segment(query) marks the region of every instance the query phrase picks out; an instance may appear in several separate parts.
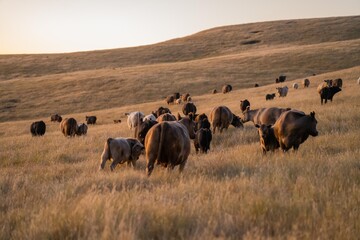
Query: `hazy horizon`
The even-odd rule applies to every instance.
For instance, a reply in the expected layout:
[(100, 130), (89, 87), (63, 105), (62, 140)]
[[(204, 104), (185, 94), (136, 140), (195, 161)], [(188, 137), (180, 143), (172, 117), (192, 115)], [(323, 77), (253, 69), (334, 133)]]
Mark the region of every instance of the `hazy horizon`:
[(30, 2), (25, 0), (0, 0), (0, 54), (62, 53), (130, 47), (152, 44), (176, 38), (183, 37), (208, 29), (221, 26), (292, 19), (301, 19), (352, 16), (359, 15), (360, 1), (346, 0), (336, 3), (321, 0), (314, 2), (307, 0), (301, 2), (289, 1), (285, 3), (279, 0), (270, 2), (262, 1), (249, 2), (232, 0), (216, 1), (212, 0), (186, 1), (172, 3), (163, 0), (147, 1), (137, 0), (133, 1), (97, 0), (89, 2), (83, 0), (75, 1), (65, 0), (61, 1), (45, 0), (35, 0)]

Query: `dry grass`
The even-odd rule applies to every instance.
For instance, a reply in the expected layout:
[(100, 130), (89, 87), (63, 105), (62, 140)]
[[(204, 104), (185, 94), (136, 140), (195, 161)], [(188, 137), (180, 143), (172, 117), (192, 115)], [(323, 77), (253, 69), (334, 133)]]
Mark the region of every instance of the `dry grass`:
[[(319, 137), (310, 137), (300, 148), (297, 153), (291, 152), (284, 154), (277, 152), (263, 156), (260, 149), (256, 129), (248, 122), (243, 130), (231, 128), (221, 135), (214, 135), (210, 153), (206, 155), (196, 155), (193, 150), (183, 174), (172, 172), (156, 167), (150, 179), (145, 174), (145, 158), (141, 157), (136, 170), (121, 165), (114, 172), (110, 172), (108, 163), (104, 171), (98, 171), (103, 144), (108, 137), (132, 135), (125, 123), (113, 124), (111, 119), (122, 118), (125, 111), (139, 110), (148, 113), (164, 103), (163, 101), (112, 108), (96, 111), (70, 114), (79, 120), (84, 120), (85, 115), (90, 113), (98, 116), (99, 124), (89, 127), (88, 136), (71, 139), (64, 138), (60, 132), (58, 124), (46, 120), (48, 129), (44, 137), (31, 137), (28, 129), (32, 119), (0, 123), (0, 239), (207, 239), (223, 238), (230, 239), (262, 239), (266, 238), (283, 239), (357, 239), (360, 234), (360, 166), (359, 159), (360, 127), (358, 123), (360, 118), (360, 86), (355, 83), (360, 74), (360, 66), (310, 77), (311, 84), (309, 89), (290, 89), (288, 97), (265, 102), (265, 94), (274, 91), (276, 84), (249, 89), (236, 90), (228, 94), (204, 94), (192, 98), (200, 111), (209, 114), (212, 107), (222, 104), (230, 107), (235, 113), (239, 114), (239, 100), (246, 98), (250, 100), (253, 108), (268, 106), (292, 107), (306, 112), (315, 111), (318, 122)], [(322, 106), (315, 87), (324, 79), (341, 77), (344, 82), (343, 91), (334, 97), (334, 102)], [(171, 110), (176, 113), (182, 106), (170, 105)], [(292, 82), (285, 82), (289, 87)]]

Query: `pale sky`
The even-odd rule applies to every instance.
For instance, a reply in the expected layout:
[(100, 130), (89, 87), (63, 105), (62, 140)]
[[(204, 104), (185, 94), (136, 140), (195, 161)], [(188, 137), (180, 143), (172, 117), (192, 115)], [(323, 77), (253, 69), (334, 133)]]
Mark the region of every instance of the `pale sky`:
[(360, 15), (360, 0), (244, 0), (180, 0), (176, 1), (166, 0), (0, 0), (0, 54), (25, 53), (56, 53), (106, 49), (145, 45), (186, 36), (207, 29), (220, 26), (277, 20), (328, 17)]

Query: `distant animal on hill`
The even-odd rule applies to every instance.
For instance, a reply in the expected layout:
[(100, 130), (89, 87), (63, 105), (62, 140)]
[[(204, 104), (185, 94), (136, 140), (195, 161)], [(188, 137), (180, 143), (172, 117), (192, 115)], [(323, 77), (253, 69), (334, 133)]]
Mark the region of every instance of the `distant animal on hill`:
[(271, 100), (273, 100), (275, 97), (275, 93), (270, 93), (272, 94), (266, 94), (266, 98), (265, 96), (266, 100), (266, 101)]
[(339, 78), (334, 80), (333, 79), (333, 83), (332, 86), (342, 88), (343, 82), (341, 78)]
[(187, 103), (183, 105), (182, 110), (183, 114), (188, 115), (189, 115), (189, 113), (197, 114), (196, 113), (197, 109), (194, 103), (190, 102), (187, 102)]
[(113, 171), (117, 164), (122, 164), (126, 162), (130, 167), (131, 163), (134, 169), (136, 165), (136, 162), (139, 158), (140, 155), (144, 149), (144, 146), (137, 139), (131, 138), (108, 138), (104, 145), (104, 149), (101, 156), (101, 160), (100, 169), (104, 169), (107, 160), (113, 160), (110, 166), (111, 171)]
[(229, 108), (225, 106), (218, 106), (214, 108), (213, 108), (210, 114), (210, 121), (212, 125), (213, 130), (213, 134), (215, 134), (216, 130), (217, 127), (221, 134), (223, 129), (228, 129), (228, 128), (230, 124), (237, 128), (242, 128), (243, 126), (239, 117), (233, 114)]
[(214, 88), (212, 91), (212, 94), (216, 94), (217, 92), (216, 88), (215, 90)]
[[(203, 118), (201, 118), (197, 120), (195, 119), (196, 126), (195, 131), (196, 131), (202, 128), (206, 129), (210, 129), (211, 127), (211, 125), (207, 117)], [(204, 115), (206, 116), (205, 113)]]
[(260, 124), (262, 125), (255, 124), (255, 127), (258, 128), (258, 133), (260, 138), (260, 142), (261, 148), (264, 154), (266, 154), (267, 151), (273, 151), (279, 148), (280, 146), (278, 141), (275, 136), (273, 127), (270, 125)]
[(51, 122), (59, 122), (59, 124), (62, 120), (62, 117), (60, 115), (56, 114), (52, 115), (51, 115), (50, 119), (51, 117)]
[(299, 86), (298, 83), (293, 83), (293, 87), (294, 89), (298, 89)]
[(277, 80), (274, 82), (279, 83), (285, 82), (286, 78), (286, 76), (285, 75), (281, 75), (277, 78), (275, 79)]
[(83, 124), (78, 125), (77, 132), (75, 133), (79, 136), (88, 134), (87, 133), (88, 127), (85, 123), (81, 123)]
[(175, 104), (179, 104), (178, 105), (182, 103), (182, 101), (180, 97), (179, 99), (177, 99), (175, 100)]
[(187, 102), (188, 98), (189, 96), (190, 98), (190, 94), (188, 93), (184, 93), (186, 94), (182, 94), (181, 97), (181, 98), (183, 102)]
[(175, 100), (180, 99), (180, 93), (179, 92), (175, 92), (173, 95)]
[(87, 124), (95, 124), (97, 120), (97, 117), (95, 116), (87, 116), (85, 117)]
[(286, 86), (282, 87), (280, 87), (276, 88), (277, 92), (278, 92), (278, 96), (281, 97), (286, 97), (288, 92), (288, 87)]
[(201, 153), (207, 153), (208, 150), (210, 150), (210, 144), (212, 140), (212, 134), (210, 129), (206, 128), (199, 128), (201, 129), (197, 130), (195, 139), (194, 140), (194, 146), (197, 154), (199, 152), (199, 148)]
[(166, 97), (166, 102), (168, 105), (174, 103), (175, 98), (173, 97), (175, 96), (171, 95)]
[(222, 89), (222, 93), (225, 93), (223, 94), (228, 93), (232, 91), (232, 86), (228, 84), (227, 84), (223, 86)]
[(177, 120), (175, 116), (173, 114), (169, 113), (165, 113), (161, 115), (155, 120), (160, 123), (160, 122), (169, 121), (175, 121)]
[(255, 83), (254, 87), (259, 87), (259, 84)]
[(314, 137), (318, 135), (318, 132), (316, 128), (317, 122), (315, 116), (315, 112), (312, 112), (308, 115), (300, 111), (292, 110), (283, 113), (279, 118), (274, 125), (274, 132), (275, 136), (279, 143), (280, 147), (284, 152), (290, 150), (288, 149), (292, 148), (296, 151), (302, 143), (307, 139), (309, 135), (314, 136)]
[(149, 120), (156, 121), (156, 118), (154, 114), (149, 114), (145, 116), (142, 120), (143, 121)]
[(260, 124), (270, 125), (274, 124), (279, 117), (284, 112), (291, 110), (291, 108), (284, 108), (272, 107), (270, 108), (263, 108), (251, 110), (250, 109), (246, 109), (243, 113), (243, 123), (250, 121), (251, 121), (255, 124), (262, 125)]
[(304, 79), (302, 82), (303, 87), (306, 88), (310, 86), (310, 80), (308, 79)]
[(112, 121), (116, 124), (117, 123), (121, 123), (121, 119), (116, 119)]
[(323, 100), (325, 100), (325, 105), (329, 99), (332, 103), (333, 96), (337, 93), (341, 91), (341, 88), (336, 86), (331, 86), (333, 87), (326, 87), (322, 89), (321, 90), (320, 92), (321, 104), (323, 104)]
[(65, 137), (74, 137), (76, 135), (78, 126), (77, 123), (77, 121), (73, 118), (66, 118), (60, 123), (60, 127), (61, 131)]
[(36, 121), (32, 123), (30, 127), (30, 131), (33, 137), (34, 136), (43, 136), (45, 134), (46, 130), (46, 125), (44, 121)]
[(162, 106), (160, 107), (156, 110), (151, 113), (156, 117), (156, 118), (165, 113), (171, 113), (170, 109), (168, 108), (162, 107)]
[(250, 102), (246, 99), (242, 100), (240, 100), (240, 108), (241, 112), (244, 112), (247, 108), (248, 106), (250, 109)]
[(137, 138), (143, 145), (145, 142), (145, 138), (147, 133), (151, 127), (158, 123), (157, 121), (149, 120), (143, 120), (136, 128)]
[(318, 85), (317, 89), (318, 93), (320, 93), (322, 89), (327, 87), (331, 87), (333, 82), (332, 80), (325, 80), (320, 84)]
[(150, 128), (145, 138), (146, 160), (146, 171), (148, 176), (150, 176), (154, 168), (155, 163), (163, 166), (163, 167), (172, 169), (179, 164), (180, 173), (184, 168), (190, 153), (190, 138), (195, 139), (195, 131), (194, 133), (195, 123), (188, 117), (183, 117), (180, 121), (166, 122), (159, 123)]
[(126, 116), (128, 116), (127, 121), (128, 126), (130, 130), (136, 127), (145, 116), (142, 112), (136, 111), (135, 112), (125, 113)]

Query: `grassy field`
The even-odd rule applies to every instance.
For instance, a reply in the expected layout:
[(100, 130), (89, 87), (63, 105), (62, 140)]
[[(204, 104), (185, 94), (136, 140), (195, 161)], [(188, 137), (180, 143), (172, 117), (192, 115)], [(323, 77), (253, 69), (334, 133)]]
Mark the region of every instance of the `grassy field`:
[[(360, 235), (360, 85), (355, 84), (360, 75), (360, 16), (316, 19), (288, 20), (221, 27), (204, 31), (190, 36), (152, 45), (130, 48), (64, 54), (0, 55), (0, 239), (358, 239)], [(199, 112), (209, 115), (212, 108), (224, 104), (240, 117), (239, 100), (250, 99), (252, 109), (263, 107), (289, 107), (307, 112), (315, 111), (318, 124), (319, 137), (311, 137), (295, 152), (262, 154), (256, 127), (247, 122), (242, 129), (230, 128), (222, 134), (215, 134), (208, 155), (196, 154), (193, 146), (184, 172), (180, 175), (176, 168), (171, 172), (156, 166), (150, 178), (145, 175), (145, 158), (141, 155), (136, 169), (120, 165), (111, 173), (109, 162), (103, 171), (99, 171), (100, 157), (108, 137), (128, 137), (133, 135), (126, 125), (125, 112), (140, 110), (147, 114), (161, 106), (166, 106), (163, 97), (174, 92), (189, 92)], [(88, 135), (70, 139), (63, 136), (57, 123), (50, 122), (50, 116), (54, 113), (76, 118), (79, 123), (85, 122), (85, 115), (97, 115), (97, 124), (89, 126)], [(316, 88), (323, 80), (341, 78), (344, 82), (343, 90), (334, 97), (334, 101), (322, 106)], [(37, 120), (44, 120), (48, 128), (44, 137), (30, 137), (30, 123)], [(265, 94), (275, 92), (275, 88), (285, 85), (290, 89), (286, 98), (265, 101)], [(227, 94), (211, 94), (212, 89), (219, 89), (226, 83), (231, 84), (235, 90)], [(311, 80), (310, 88), (292, 89), (292, 83), (299, 83), (306, 77)], [(288, 76), (286, 83), (275, 84), (275, 78), (282, 73)], [(169, 105), (173, 113), (181, 112), (181, 105)], [(114, 124), (112, 119), (121, 119), (122, 123)], [(261, 84), (259, 88), (253, 88), (255, 83)]]
[[(262, 155), (256, 128), (247, 122), (242, 130), (231, 127), (221, 135), (214, 135), (210, 153), (206, 155), (196, 155), (193, 147), (183, 174), (178, 174), (177, 167), (172, 173), (156, 166), (151, 178), (146, 177), (144, 155), (139, 158), (137, 170), (120, 165), (111, 173), (108, 162), (104, 171), (99, 171), (100, 156), (107, 137), (126, 137), (132, 134), (125, 124), (124, 112), (138, 110), (148, 113), (165, 103), (158, 101), (88, 112), (69, 114), (82, 122), (87, 114), (97, 114), (99, 123), (89, 127), (88, 135), (71, 139), (63, 137), (57, 123), (52, 123), (46, 117), (47, 131), (44, 137), (31, 137), (29, 131), (30, 120), (11, 121), (0, 123), (0, 239), (213, 239), (217, 238), (238, 239), (357, 239), (360, 234), (360, 124), (360, 85), (355, 84), (360, 72), (360, 66), (310, 77), (310, 88), (290, 89), (287, 98), (265, 101), (265, 94), (275, 91), (276, 83), (256, 88), (236, 90), (228, 94), (205, 94), (192, 97), (199, 112), (209, 114), (212, 107), (222, 104), (227, 106), (240, 116), (239, 103), (241, 99), (248, 98), (253, 108), (276, 106), (295, 108), (306, 112), (315, 111), (318, 122), (319, 137), (309, 138), (296, 153), (291, 151), (285, 154), (278, 152)], [(315, 87), (324, 79), (342, 77), (344, 84), (343, 91), (334, 96), (334, 102), (322, 106)], [(181, 111), (181, 106), (171, 104), (170, 109), (175, 113)], [(112, 119), (123, 119), (122, 124), (113, 124)], [(290, 86), (302, 78), (282, 84)]]

